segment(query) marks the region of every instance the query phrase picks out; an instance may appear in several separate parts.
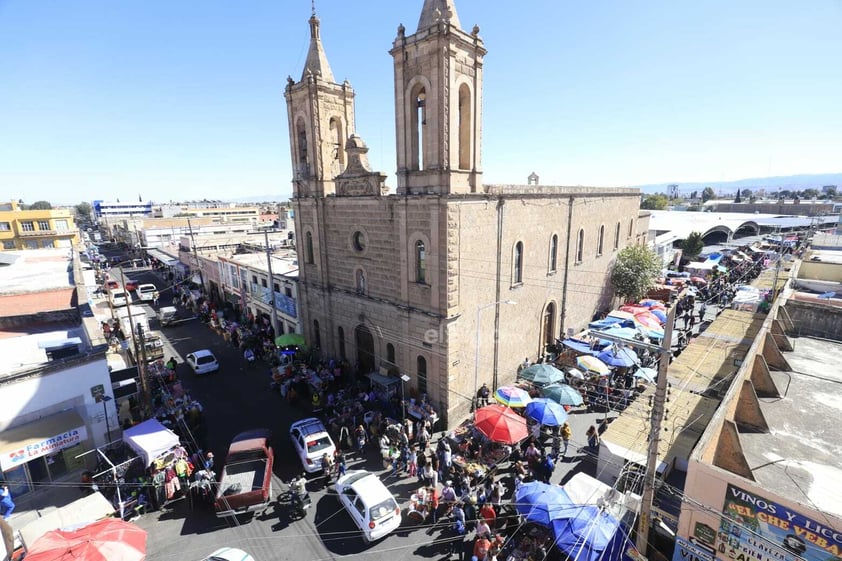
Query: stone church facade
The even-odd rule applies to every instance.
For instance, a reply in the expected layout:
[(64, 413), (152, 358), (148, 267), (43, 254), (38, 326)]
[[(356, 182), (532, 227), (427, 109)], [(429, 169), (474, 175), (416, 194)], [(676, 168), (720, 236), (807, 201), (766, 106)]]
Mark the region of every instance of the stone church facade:
[(525, 356), (534, 361), (558, 337), (585, 326), (596, 312), (608, 307), (612, 296), (608, 279), (615, 254), (638, 238), (639, 193), (637, 189), (539, 186), (533, 173), (529, 185), (483, 185), (481, 164), (483, 61), (485, 51), (478, 27), (463, 32), (452, 0), (425, 0), (415, 33), (400, 26), (393, 44), (397, 165), (398, 184), (394, 194), (385, 186), (386, 176), (370, 169), (365, 142), (355, 133), (354, 91), (349, 83), (336, 84), (321, 42), (319, 19), (310, 18), (311, 43), (301, 80), (288, 79), (286, 91), (293, 170), (293, 195), (300, 267), (299, 301), (307, 342), (320, 348), (325, 356), (342, 357), (359, 366), (360, 374), (389, 371), (407, 375), (406, 397), (425, 394), (447, 424), (455, 424), (468, 414), (478, 385), (500, 386), (512, 382)]

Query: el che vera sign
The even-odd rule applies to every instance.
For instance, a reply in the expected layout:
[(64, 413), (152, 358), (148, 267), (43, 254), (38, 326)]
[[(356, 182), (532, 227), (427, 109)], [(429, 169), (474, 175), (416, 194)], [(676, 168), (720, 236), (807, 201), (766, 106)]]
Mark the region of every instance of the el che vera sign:
[(794, 561), (801, 558), (810, 561), (842, 561), (842, 531), (806, 517), (786, 507), (734, 486), (728, 484), (723, 510), (727, 517), (722, 517), (717, 540), (716, 555), (718, 559), (738, 561)]

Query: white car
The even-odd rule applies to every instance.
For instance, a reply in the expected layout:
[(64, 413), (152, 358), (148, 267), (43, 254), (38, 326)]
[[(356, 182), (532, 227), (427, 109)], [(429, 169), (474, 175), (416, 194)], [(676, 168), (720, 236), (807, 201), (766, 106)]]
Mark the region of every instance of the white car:
[(401, 510), (392, 494), (375, 474), (362, 470), (351, 470), (338, 479), (335, 486), (338, 499), (362, 533), (363, 540), (367, 543), (371, 543), (384, 537), (398, 528), (401, 523)]
[(112, 307), (119, 307), (128, 305), (128, 300), (130, 297), (126, 291), (121, 288), (114, 288), (109, 291), (109, 298)]
[(210, 350), (204, 349), (189, 354), (185, 357), (187, 362), (197, 375), (208, 373), (219, 369), (219, 364), (216, 358)]
[(138, 287), (136, 292), (138, 297), (141, 301), (152, 301), (154, 295), (157, 291), (157, 287), (153, 284), (140, 284)]
[(224, 547), (217, 550), (201, 561), (255, 561), (253, 557), (247, 553), (239, 549), (227, 547)]
[(290, 427), (290, 438), (306, 473), (313, 473), (322, 469), (322, 458), (324, 454), (334, 456), (336, 448), (324, 425), (318, 418), (307, 418), (294, 422)]

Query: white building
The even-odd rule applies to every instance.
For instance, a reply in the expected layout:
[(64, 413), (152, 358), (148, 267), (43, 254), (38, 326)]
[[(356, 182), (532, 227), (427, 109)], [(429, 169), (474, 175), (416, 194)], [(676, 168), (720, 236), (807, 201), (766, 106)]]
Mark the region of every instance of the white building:
[(98, 221), (104, 218), (137, 217), (151, 217), (153, 214), (153, 205), (152, 201), (140, 202), (129, 202), (94, 200), (92, 203), (94, 213)]

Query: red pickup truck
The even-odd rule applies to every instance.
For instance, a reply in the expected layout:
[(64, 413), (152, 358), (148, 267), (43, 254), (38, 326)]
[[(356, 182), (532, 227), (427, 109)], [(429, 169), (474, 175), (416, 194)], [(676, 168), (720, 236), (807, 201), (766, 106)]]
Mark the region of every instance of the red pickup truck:
[(216, 517), (227, 517), (266, 510), (272, 497), (272, 479), (274, 455), (269, 442), (272, 433), (267, 429), (256, 429), (236, 435), (232, 441), (220, 477), (215, 503)]

